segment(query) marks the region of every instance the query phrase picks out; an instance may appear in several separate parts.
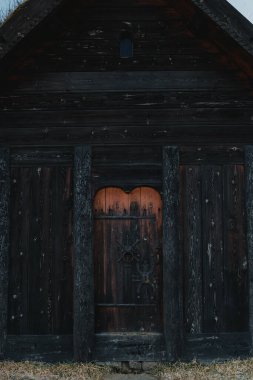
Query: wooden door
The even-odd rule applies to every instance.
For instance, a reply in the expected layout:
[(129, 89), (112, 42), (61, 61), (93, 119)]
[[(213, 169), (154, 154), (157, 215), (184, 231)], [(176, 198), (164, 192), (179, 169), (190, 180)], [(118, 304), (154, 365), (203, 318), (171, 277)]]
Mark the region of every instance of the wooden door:
[[(144, 340), (161, 334), (162, 330), (162, 228), (162, 208), (160, 195), (156, 190), (146, 187), (139, 187), (128, 193), (119, 188), (104, 188), (97, 193), (94, 202), (94, 261), (95, 283), (95, 325), (97, 335), (115, 334), (124, 341), (124, 337), (134, 335), (139, 341), (138, 355), (143, 356)], [(125, 356), (120, 359), (127, 359)]]

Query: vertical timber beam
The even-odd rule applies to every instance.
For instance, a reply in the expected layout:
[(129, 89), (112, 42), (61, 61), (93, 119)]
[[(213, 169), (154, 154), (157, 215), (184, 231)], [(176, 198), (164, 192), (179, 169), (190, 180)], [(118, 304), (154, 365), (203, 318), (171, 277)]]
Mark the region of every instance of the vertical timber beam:
[(8, 298), (8, 262), (9, 240), (9, 205), (10, 183), (9, 156), (9, 150), (5, 148), (0, 148), (0, 358), (4, 358), (7, 333), (7, 320)]
[(163, 293), (164, 331), (167, 354), (167, 361), (173, 361), (179, 359), (181, 355), (183, 334), (182, 327), (183, 314), (182, 301), (182, 286), (181, 259), (179, 245), (179, 151), (177, 146), (165, 146), (163, 150)]
[(251, 354), (253, 351), (253, 145), (245, 147), (245, 158), (246, 180), (246, 201), (247, 223), (247, 239), (248, 261), (248, 275), (249, 281), (248, 279), (249, 289), (249, 324), (250, 340), (250, 344)]
[(94, 341), (94, 290), (93, 267), (92, 240), (92, 208), (91, 185), (91, 150), (90, 146), (79, 146), (75, 148), (74, 171), (74, 359), (77, 361), (89, 361), (92, 357)]

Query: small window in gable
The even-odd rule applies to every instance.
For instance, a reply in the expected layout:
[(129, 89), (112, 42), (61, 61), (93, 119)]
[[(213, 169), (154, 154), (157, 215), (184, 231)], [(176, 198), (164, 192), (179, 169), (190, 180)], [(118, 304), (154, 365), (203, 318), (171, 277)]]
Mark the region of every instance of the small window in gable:
[(131, 35), (129, 32), (123, 31), (120, 36), (120, 58), (132, 58), (133, 56), (133, 40)]

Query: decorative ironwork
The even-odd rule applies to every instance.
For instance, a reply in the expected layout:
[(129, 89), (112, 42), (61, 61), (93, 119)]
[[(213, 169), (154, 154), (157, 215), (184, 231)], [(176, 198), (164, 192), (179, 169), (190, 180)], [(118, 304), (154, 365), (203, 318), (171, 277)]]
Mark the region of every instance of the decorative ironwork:
[(137, 299), (147, 302), (154, 301), (156, 292), (157, 284), (157, 278), (155, 275), (155, 260), (153, 254), (151, 257), (150, 255), (150, 260), (145, 259), (141, 262), (136, 263), (136, 267), (138, 274), (139, 275), (133, 275), (133, 282), (135, 282), (139, 283), (137, 287)]
[(137, 248), (136, 250), (136, 246), (140, 243), (140, 240), (138, 239), (133, 243), (132, 244), (129, 240), (129, 236), (127, 233), (126, 238), (126, 242), (125, 244), (118, 241), (117, 242), (118, 245), (120, 250), (120, 258), (117, 260), (118, 262), (123, 261), (129, 263), (140, 260), (139, 259), (139, 252)]

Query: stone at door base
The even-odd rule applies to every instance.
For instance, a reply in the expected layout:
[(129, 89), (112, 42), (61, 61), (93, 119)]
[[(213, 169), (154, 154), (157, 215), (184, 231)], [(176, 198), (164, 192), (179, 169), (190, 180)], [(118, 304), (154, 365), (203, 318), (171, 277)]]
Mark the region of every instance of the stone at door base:
[(103, 380), (155, 380), (155, 377), (152, 376), (144, 373), (142, 374), (114, 374), (108, 375), (103, 378)]

